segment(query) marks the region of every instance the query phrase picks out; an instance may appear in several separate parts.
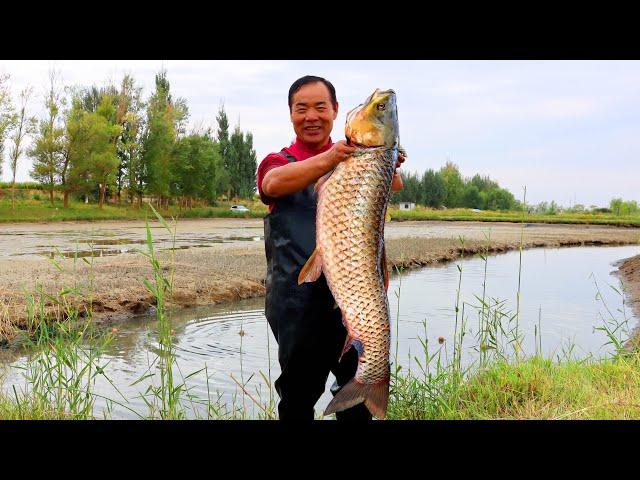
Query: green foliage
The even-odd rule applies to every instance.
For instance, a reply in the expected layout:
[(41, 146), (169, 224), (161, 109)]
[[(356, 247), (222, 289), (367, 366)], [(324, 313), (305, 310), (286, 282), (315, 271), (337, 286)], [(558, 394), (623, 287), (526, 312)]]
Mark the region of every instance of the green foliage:
[(227, 189), (228, 177), (224, 168), (217, 143), (213, 141), (211, 135), (208, 131), (203, 134), (194, 133), (179, 140), (176, 144), (174, 152), (174, 161), (172, 165), (172, 193), (177, 196), (206, 199), (212, 204), (219, 194)]
[(424, 205), (437, 208), (444, 204), (446, 196), (446, 183), (443, 177), (437, 172), (429, 168), (422, 177), (422, 186), (421, 184)]
[(401, 176), (403, 184), (403, 189), (397, 192), (395, 192), (391, 198), (391, 203), (406, 202), (422, 203), (423, 191), (420, 179), (416, 173), (407, 172), (401, 171)]
[(480, 190), (474, 185), (468, 185), (464, 191), (463, 198), (463, 206), (470, 208), (482, 209), (485, 205), (486, 201), (481, 194)]
[(447, 162), (445, 166), (441, 168), (440, 172), (439, 172), (443, 179), (446, 186), (445, 206), (452, 208), (463, 206), (464, 190), (464, 183), (457, 165), (451, 162)]
[(11, 94), (8, 86), (9, 74), (0, 74), (0, 175), (2, 175), (2, 169), (4, 158), (4, 142), (7, 134), (14, 124), (15, 115), (11, 98)]
[(613, 198), (610, 203), (610, 209), (615, 215), (620, 216), (625, 216), (638, 215), (639, 211), (638, 205), (636, 201), (624, 201), (620, 198)]
[(515, 200), (514, 196), (510, 192), (505, 189), (498, 188), (494, 188), (487, 193), (486, 202), (486, 208), (490, 210), (509, 210), (515, 208)]
[(149, 101), (147, 113), (147, 130), (144, 140), (143, 162), (146, 169), (146, 180), (148, 192), (161, 197), (169, 196), (171, 178), (170, 171), (171, 157), (176, 138), (176, 132), (172, 110), (172, 101), (169, 89), (169, 83), (166, 76), (166, 71), (162, 70), (156, 77), (156, 90)]
[(494, 189), (499, 188), (498, 183), (490, 179), (488, 176), (482, 177), (476, 173), (469, 183), (477, 188), (479, 192), (487, 192)]
[(40, 121), (38, 130), (32, 147), (27, 153), (33, 160), (33, 167), (30, 173), (31, 177), (47, 186), (50, 191), (51, 204), (53, 201), (53, 188), (58, 184), (64, 164), (64, 127), (60, 125), (61, 115), (61, 110), (65, 103), (64, 99), (57, 89), (55, 72), (50, 72), (50, 89), (45, 101), (48, 117)]
[(400, 192), (394, 192), (390, 203), (405, 202), (411, 202), (434, 208), (439, 208), (443, 206), (450, 208), (456, 208), (460, 207), (478, 209), (501, 210), (515, 210), (521, 206), (511, 193), (499, 187), (497, 182), (477, 174), (469, 180), (463, 178), (457, 166), (449, 161), (439, 171), (427, 170), (419, 179), (418, 174), (401, 172), (404, 188)]

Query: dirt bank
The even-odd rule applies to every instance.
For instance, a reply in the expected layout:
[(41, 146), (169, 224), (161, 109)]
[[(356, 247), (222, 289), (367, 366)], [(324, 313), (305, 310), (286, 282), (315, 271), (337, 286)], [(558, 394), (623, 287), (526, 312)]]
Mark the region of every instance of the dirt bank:
[[(623, 260), (618, 265), (618, 273), (622, 280), (627, 298), (632, 309), (635, 315), (640, 317), (640, 255)], [(631, 339), (626, 347), (640, 347), (640, 324), (631, 332)]]
[[(144, 285), (143, 279), (153, 279), (153, 273), (148, 259), (139, 254), (124, 254), (115, 256), (94, 258), (92, 267), (80, 259), (58, 258), (59, 269), (48, 258), (0, 257), (0, 338), (12, 338), (15, 328), (25, 326), (26, 302), (25, 291), (34, 292), (40, 286), (45, 293), (55, 296), (66, 288), (76, 288), (81, 295), (67, 295), (82, 310), (92, 304), (95, 319), (101, 323), (150, 312), (155, 300)], [(495, 253), (518, 249), (522, 233), (525, 248), (585, 245), (619, 245), (640, 243), (640, 229), (595, 226), (527, 224), (524, 228), (518, 224), (462, 222), (391, 222), (386, 228), (388, 264), (411, 268), (447, 261), (481, 252), (488, 246), (490, 252)], [(263, 242), (251, 242), (244, 245), (222, 244), (174, 251), (174, 285), (173, 304), (182, 307), (219, 303), (264, 295), (264, 279), (266, 267)], [(261, 221), (246, 220), (241, 223), (232, 220), (216, 219), (185, 222), (180, 225), (188, 235), (213, 229), (250, 229), (255, 232)], [(622, 267), (635, 273), (636, 287), (629, 295), (637, 302), (640, 297), (639, 260), (632, 266)], [(170, 271), (170, 252), (162, 251), (160, 261), (167, 275)], [(46, 309), (55, 310), (55, 303), (49, 298)], [(20, 230), (30, 229), (24, 224), (20, 224)], [(464, 244), (460, 243), (459, 236), (464, 236)], [(19, 250), (19, 245), (12, 245), (13, 250)]]

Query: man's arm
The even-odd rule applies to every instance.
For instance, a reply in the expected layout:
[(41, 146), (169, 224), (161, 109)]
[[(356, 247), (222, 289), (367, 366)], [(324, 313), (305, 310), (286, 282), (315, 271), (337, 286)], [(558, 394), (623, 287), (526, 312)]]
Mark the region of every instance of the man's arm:
[(330, 171), (339, 163), (347, 159), (356, 149), (348, 145), (343, 141), (338, 141), (329, 150), (300, 162), (289, 163), (269, 170), (262, 181), (261, 187), (264, 194), (269, 197), (274, 198), (288, 195), (304, 189), (309, 185), (315, 182), (321, 177)]

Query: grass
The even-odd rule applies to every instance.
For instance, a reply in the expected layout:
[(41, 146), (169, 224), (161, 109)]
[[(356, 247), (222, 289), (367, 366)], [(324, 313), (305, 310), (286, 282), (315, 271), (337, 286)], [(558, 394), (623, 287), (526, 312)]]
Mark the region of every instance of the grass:
[[(146, 203), (140, 210), (125, 203), (121, 205), (107, 204), (101, 209), (96, 205), (72, 200), (68, 208), (63, 208), (62, 195), (58, 192), (54, 193), (54, 206), (49, 203), (48, 192), (35, 188), (30, 184), (21, 184), (16, 191), (16, 208), (12, 209), (8, 187), (0, 185), (0, 190), (4, 191), (4, 196), (0, 196), (0, 222), (84, 221), (143, 219), (154, 214)], [(640, 227), (640, 216), (617, 216), (613, 214), (582, 212), (584, 213), (528, 214), (524, 215), (519, 211), (485, 211), (473, 213), (471, 209), (462, 208), (439, 210), (418, 206), (410, 211), (400, 210), (390, 205), (389, 213), (393, 221), (419, 220), (448, 221), (513, 222), (609, 225), (625, 227)], [(256, 199), (246, 200), (234, 201), (219, 201), (217, 206), (198, 206), (191, 209), (182, 209), (174, 205), (170, 206), (168, 210), (161, 210), (162, 216), (180, 218), (263, 218), (268, 212), (268, 207)], [(243, 204), (251, 210), (247, 213), (231, 212), (229, 207), (237, 203)]]
[[(495, 362), (457, 385), (451, 381), (435, 378), (430, 379), (432, 385), (425, 384), (422, 378), (409, 374), (398, 382), (389, 407), (389, 419), (429, 420), (434, 419), (461, 420), (474, 419), (640, 419), (640, 357), (636, 354), (630, 357), (617, 357), (613, 359), (556, 362), (536, 356), (514, 363), (502, 360)], [(433, 387), (439, 383), (439, 388)]]
[(468, 209), (455, 208), (457, 209), (435, 210), (419, 206), (409, 211), (401, 211), (396, 208), (389, 209), (392, 220), (398, 221), (419, 220), (454, 221), (504, 222), (512, 222), (573, 224), (609, 225), (625, 227), (640, 227), (640, 216), (617, 216), (613, 214), (599, 213), (559, 213), (554, 215), (542, 214), (524, 214), (519, 211), (484, 211), (475, 213)]
[[(435, 346), (429, 344), (427, 322), (423, 323), (422, 352), (412, 358), (417, 370), (403, 370), (397, 361), (397, 322), (400, 315), (401, 285), (397, 291), (396, 341), (388, 419), (601, 419), (640, 418), (640, 353), (627, 351), (624, 346), (628, 333), (624, 302), (622, 310), (606, 308), (608, 314), (600, 328), (616, 352), (604, 359), (572, 359), (570, 348), (555, 360), (543, 356), (536, 340), (536, 352), (527, 356), (520, 349), (519, 314), (503, 310), (505, 302), (485, 299), (486, 267), (482, 296), (476, 296), (478, 304), (472, 307), (459, 299), (464, 270), (460, 261), (458, 287), (455, 305), (456, 326), (451, 347), (444, 339)], [(270, 372), (268, 377), (261, 372), (263, 384), (254, 393), (247, 386), (253, 376), (232, 377), (239, 389), (228, 404), (219, 392), (212, 393), (207, 365), (193, 372), (181, 372), (176, 358), (171, 310), (166, 306), (171, 303), (175, 268), (173, 253), (166, 266), (161, 263), (153, 246), (151, 230), (147, 221), (147, 249), (141, 252), (152, 266), (152, 277), (142, 281), (155, 300), (157, 327), (153, 357), (148, 369), (135, 383), (146, 389), (139, 394), (147, 408), (147, 412), (133, 411), (126, 397), (104, 398), (95, 390), (96, 380), (102, 379), (113, 384), (108, 376), (109, 366), (102, 356), (113, 337), (108, 331), (94, 331), (91, 327), (92, 276), (88, 289), (67, 288), (54, 295), (46, 295), (41, 288), (27, 294), (28, 334), (24, 342), (30, 355), (21, 368), (25, 387), (2, 388), (0, 395), (0, 419), (84, 419), (110, 416), (113, 404), (129, 410), (140, 419), (183, 419), (189, 417), (215, 419), (277, 418)], [(207, 397), (194, 395), (188, 383), (191, 378), (203, 372), (207, 383)], [(476, 360), (464, 362), (463, 338), (475, 335)], [(89, 308), (84, 318), (76, 306), (75, 297), (89, 298)], [(170, 225), (152, 208), (152, 212), (175, 239), (176, 220)], [(492, 240), (487, 236), (481, 257), (487, 263)], [(469, 328), (473, 310), (477, 313), (477, 329), (474, 334)], [(105, 400), (107, 407), (103, 412), (96, 412), (96, 399)], [(465, 251), (465, 240), (460, 237), (461, 251)], [(263, 395), (262, 386), (266, 386), (267, 395)]]
[[(34, 200), (32, 196), (22, 195), (23, 199), (17, 194), (16, 208), (12, 210), (10, 196), (6, 195), (0, 199), (0, 222), (36, 222), (122, 220), (143, 219), (154, 214), (147, 203), (142, 208), (138, 209), (128, 205), (105, 204), (101, 210), (96, 204), (87, 204), (72, 200), (68, 208), (64, 209), (62, 198), (57, 194), (52, 206), (47, 197), (41, 193), (36, 194), (42, 200)], [(230, 206), (235, 202), (219, 202), (217, 206), (201, 206), (190, 209), (182, 209), (174, 205), (170, 206), (168, 210), (160, 210), (165, 217), (186, 218), (262, 218), (267, 212), (267, 207), (260, 202), (250, 201), (240, 201), (249, 208), (250, 212), (245, 213), (229, 211)]]

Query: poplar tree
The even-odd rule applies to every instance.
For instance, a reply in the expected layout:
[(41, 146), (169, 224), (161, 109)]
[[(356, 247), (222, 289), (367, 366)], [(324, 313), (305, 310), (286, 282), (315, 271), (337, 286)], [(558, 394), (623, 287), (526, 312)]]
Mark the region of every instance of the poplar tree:
[(54, 190), (60, 176), (60, 172), (63, 164), (63, 141), (64, 129), (60, 124), (61, 110), (65, 102), (57, 87), (57, 72), (51, 71), (49, 76), (50, 84), (45, 100), (45, 106), (47, 113), (47, 118), (40, 120), (38, 133), (33, 145), (27, 154), (34, 160), (32, 169), (30, 173), (31, 177), (40, 182), (49, 189), (50, 201), (54, 205)]
[(0, 77), (0, 177), (2, 174), (2, 170), (4, 158), (4, 142), (8, 133), (11, 129), (14, 123), (15, 114), (13, 108), (10, 91), (8, 86), (9, 74), (1, 74)]
[(250, 198), (254, 195), (256, 188), (257, 157), (253, 145), (253, 136), (251, 132), (246, 132), (245, 139), (243, 146), (243, 153), (241, 163), (241, 179), (240, 196), (244, 198)]
[(229, 153), (230, 148), (229, 129), (229, 122), (223, 104), (221, 104), (216, 118), (218, 126), (217, 135), (217, 141), (219, 148), (219, 152), (223, 162), (223, 166), (227, 173), (229, 179), (226, 190), (227, 198), (231, 198), (231, 176), (229, 164), (231, 160)]
[(172, 157), (176, 140), (184, 131), (188, 114), (188, 110), (185, 99), (179, 98), (174, 102), (170, 93), (170, 86), (164, 69), (156, 77), (156, 89), (149, 101), (147, 109), (147, 129), (145, 134), (143, 160), (145, 172), (145, 180), (149, 192), (157, 195), (159, 204), (168, 206), (168, 200), (171, 190), (171, 169)]
[(9, 161), (12, 174), (12, 185), (11, 189), (12, 203), (12, 209), (15, 209), (15, 185), (18, 160), (24, 150), (23, 140), (29, 135), (34, 134), (37, 130), (37, 119), (33, 116), (29, 117), (26, 112), (26, 107), (33, 90), (30, 86), (21, 91), (20, 96), (20, 111), (14, 115), (13, 122), (13, 127), (14, 131), (10, 138), (11, 142), (11, 148), (9, 154)]

